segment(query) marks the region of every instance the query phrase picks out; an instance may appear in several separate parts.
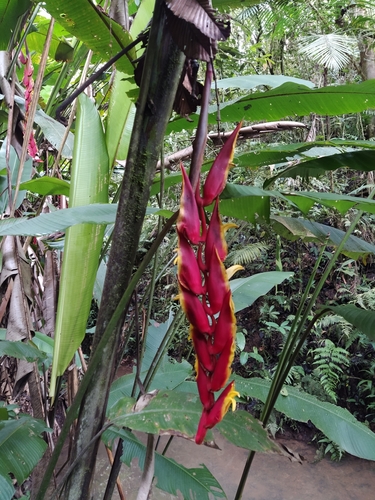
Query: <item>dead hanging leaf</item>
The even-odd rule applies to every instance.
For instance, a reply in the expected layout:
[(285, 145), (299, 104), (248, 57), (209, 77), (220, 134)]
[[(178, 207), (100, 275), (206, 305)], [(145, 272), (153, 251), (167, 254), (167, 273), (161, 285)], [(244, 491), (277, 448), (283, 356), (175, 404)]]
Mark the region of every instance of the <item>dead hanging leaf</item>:
[(173, 110), (182, 116), (186, 117), (196, 111), (197, 107), (201, 105), (201, 98), (203, 90), (203, 85), (197, 81), (197, 74), (199, 67), (198, 61), (186, 58), (183, 71), (181, 76), (173, 106)]
[(218, 17), (209, 0), (166, 0), (168, 26), (172, 37), (177, 45), (185, 54), (189, 59), (197, 59), (209, 62), (217, 52), (216, 41), (225, 40), (229, 37), (230, 31), (230, 26), (228, 21)]
[(134, 413), (135, 412), (139, 412), (143, 410), (152, 400), (158, 393), (159, 391), (155, 389), (155, 390), (152, 391), (141, 396), (136, 403), (133, 408)]

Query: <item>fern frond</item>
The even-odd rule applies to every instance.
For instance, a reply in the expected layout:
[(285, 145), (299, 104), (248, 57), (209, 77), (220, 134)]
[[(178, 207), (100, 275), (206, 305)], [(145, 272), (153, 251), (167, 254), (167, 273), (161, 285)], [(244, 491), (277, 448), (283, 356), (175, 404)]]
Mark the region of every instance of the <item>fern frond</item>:
[(263, 254), (267, 252), (269, 246), (263, 243), (257, 242), (245, 246), (245, 247), (234, 250), (229, 253), (225, 262), (229, 265), (245, 265), (250, 263), (260, 258)]
[(326, 339), (323, 346), (313, 350), (314, 360), (314, 364), (317, 368), (320, 374), (320, 381), (326, 393), (336, 402), (337, 402), (336, 388), (340, 380), (340, 376), (343, 372), (342, 366), (346, 367), (349, 365), (348, 352), (344, 349), (335, 345), (332, 341)]

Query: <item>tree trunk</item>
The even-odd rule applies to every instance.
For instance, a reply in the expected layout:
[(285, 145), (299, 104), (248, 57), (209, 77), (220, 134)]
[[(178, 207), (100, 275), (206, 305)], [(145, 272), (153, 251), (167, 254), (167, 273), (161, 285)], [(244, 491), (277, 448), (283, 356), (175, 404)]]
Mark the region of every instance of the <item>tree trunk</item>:
[[(108, 267), (93, 345), (93, 351), (98, 344), (131, 278), (137, 248), (150, 191), (151, 184), (161, 149), (166, 126), (170, 116), (173, 102), (182, 68), (184, 57), (172, 40), (166, 28), (164, 6), (162, 0), (156, 0), (154, 14), (150, 34), (137, 109), (121, 192)], [(101, 359), (90, 382), (82, 403), (75, 433), (75, 443), (71, 463), (85, 450), (79, 458), (68, 481), (64, 498), (68, 500), (91, 500), (91, 488), (96, 459), (98, 439), (86, 449), (87, 445), (100, 430), (103, 425), (109, 390), (114, 375), (117, 349), (120, 343), (121, 325), (120, 321), (102, 352)]]

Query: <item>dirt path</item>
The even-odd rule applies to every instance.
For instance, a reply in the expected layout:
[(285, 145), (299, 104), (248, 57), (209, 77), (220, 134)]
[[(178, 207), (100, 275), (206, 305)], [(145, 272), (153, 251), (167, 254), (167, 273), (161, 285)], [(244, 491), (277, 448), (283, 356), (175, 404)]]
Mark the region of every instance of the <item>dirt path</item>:
[[(314, 464), (316, 447), (302, 442), (279, 439), (290, 448), (305, 458), (302, 464), (290, 462), (287, 458), (281, 456), (256, 454), (242, 500), (375, 500), (375, 462), (366, 461), (347, 455), (338, 463), (325, 459)], [(202, 462), (206, 465), (225, 490), (228, 500), (233, 500), (247, 455), (247, 451), (231, 445), (217, 434), (216, 440), (221, 449), (215, 450), (189, 442), (180, 438), (174, 438), (166, 454), (189, 468), (199, 466)], [(137, 464), (133, 463), (131, 470), (123, 466), (120, 476), (126, 495), (126, 500), (136, 500), (140, 474)], [(94, 500), (101, 499), (99, 484), (103, 481), (108, 472), (107, 459), (103, 453), (97, 477), (98, 485)], [(154, 487), (152, 500), (170, 500), (183, 497), (174, 497)], [(118, 500), (117, 491), (113, 498)], [(167, 443), (165, 436), (162, 443)]]

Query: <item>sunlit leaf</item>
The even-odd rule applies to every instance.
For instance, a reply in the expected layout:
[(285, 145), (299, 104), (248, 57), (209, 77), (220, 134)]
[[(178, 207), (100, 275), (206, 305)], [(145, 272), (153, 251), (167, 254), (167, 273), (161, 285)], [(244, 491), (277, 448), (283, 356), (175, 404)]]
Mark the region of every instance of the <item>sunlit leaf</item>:
[[(266, 121), (277, 120), (288, 117), (294, 118), (314, 113), (328, 116), (359, 112), (375, 107), (375, 80), (368, 80), (359, 84), (352, 84), (311, 89), (305, 86), (289, 82), (267, 92), (255, 92), (234, 101), (222, 103), (220, 113), (222, 122), (237, 122), (242, 119), (252, 121)], [(188, 130), (197, 127), (198, 115), (194, 114), (189, 116), (189, 122), (184, 118), (180, 117), (170, 122), (166, 132)], [(209, 124), (215, 124), (217, 119), (216, 105), (209, 114), (208, 118)]]
[(52, 195), (64, 195), (69, 197), (70, 188), (70, 184), (66, 181), (53, 177), (44, 176), (40, 178), (34, 179), (20, 184), (20, 190), (26, 190), (43, 195), (43, 196)]

